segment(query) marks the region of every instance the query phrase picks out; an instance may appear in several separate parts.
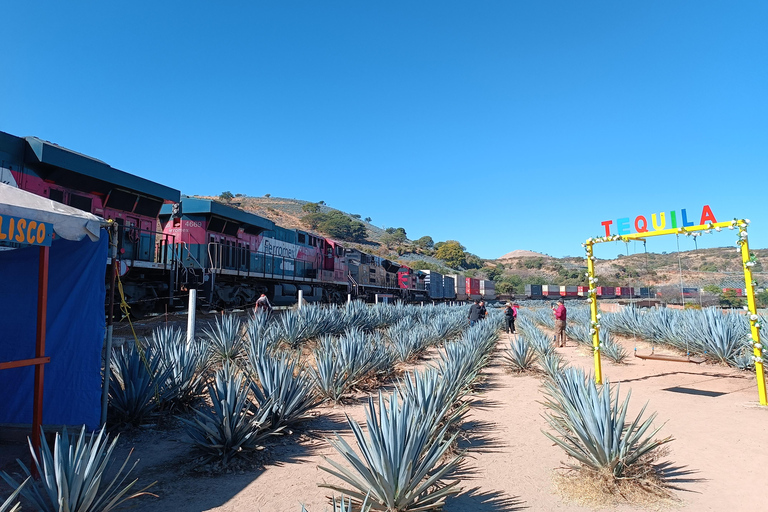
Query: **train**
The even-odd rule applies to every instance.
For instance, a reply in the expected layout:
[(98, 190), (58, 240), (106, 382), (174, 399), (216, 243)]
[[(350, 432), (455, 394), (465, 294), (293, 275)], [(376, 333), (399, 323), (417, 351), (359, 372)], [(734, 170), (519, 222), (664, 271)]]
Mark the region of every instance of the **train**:
[[(588, 286), (535, 285), (529, 285), (525, 285), (525, 296), (528, 298), (580, 297), (587, 298), (589, 289)], [(655, 297), (655, 290), (650, 287), (621, 287), (599, 286), (596, 289), (596, 295), (601, 298), (650, 298)]]
[[(525, 297), (533, 299), (559, 298), (561, 297), (584, 298), (588, 296), (589, 286), (534, 285), (525, 285)], [(623, 287), (597, 286), (596, 291), (597, 298), (624, 299), (643, 299), (662, 298), (662, 293), (653, 287)], [(674, 297), (693, 298), (699, 298), (702, 291), (699, 287), (683, 287), (681, 293), (678, 287)], [(745, 297), (745, 291), (740, 288), (722, 288), (722, 292), (733, 292), (736, 296)]]
[[(406, 302), (488, 300), (496, 299), (494, 282), (458, 275), (445, 275), (432, 271), (421, 271), (380, 256), (369, 254), (341, 242), (306, 230), (286, 228), (256, 214), (212, 200), (185, 196), (178, 190), (114, 168), (102, 161), (35, 137), (20, 137), (0, 131), (0, 182), (115, 221), (117, 228), (117, 267), (126, 300), (135, 314), (182, 306), (183, 298), (190, 289), (196, 289), (201, 302), (215, 308), (240, 308), (252, 305), (263, 292), (275, 306), (295, 305), (300, 295), (308, 302), (341, 303), (351, 298), (372, 302), (379, 300), (401, 300)], [(108, 257), (106, 271), (108, 275), (112, 262)]]

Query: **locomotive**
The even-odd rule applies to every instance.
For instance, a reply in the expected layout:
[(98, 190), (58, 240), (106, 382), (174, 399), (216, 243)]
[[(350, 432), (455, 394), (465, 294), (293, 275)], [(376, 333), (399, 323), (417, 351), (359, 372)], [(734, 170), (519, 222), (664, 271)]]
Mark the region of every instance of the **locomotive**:
[(251, 304), (264, 292), (275, 306), (288, 305), (297, 302), (299, 289), (307, 302), (341, 303), (349, 297), (370, 301), (381, 297), (412, 302), (478, 298), (494, 299), (493, 282), (415, 270), (387, 259), (348, 247), (341, 242), (306, 231), (282, 227), (269, 220), (249, 212), (210, 200), (184, 196), (177, 190), (116, 169), (101, 161), (34, 137), (19, 137), (0, 131), (0, 181), (114, 221), (117, 225), (118, 268), (126, 299), (135, 313), (182, 305), (180, 298), (186, 290), (197, 288), (201, 300), (213, 307), (241, 307)]

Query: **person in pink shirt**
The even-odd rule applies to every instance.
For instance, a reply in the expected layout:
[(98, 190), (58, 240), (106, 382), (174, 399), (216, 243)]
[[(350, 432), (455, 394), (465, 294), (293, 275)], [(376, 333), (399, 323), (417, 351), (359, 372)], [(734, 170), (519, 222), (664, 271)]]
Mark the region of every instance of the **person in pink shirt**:
[(558, 347), (566, 347), (566, 339), (565, 332), (567, 311), (566, 310), (563, 299), (559, 299), (556, 308), (554, 308), (555, 324), (555, 342)]

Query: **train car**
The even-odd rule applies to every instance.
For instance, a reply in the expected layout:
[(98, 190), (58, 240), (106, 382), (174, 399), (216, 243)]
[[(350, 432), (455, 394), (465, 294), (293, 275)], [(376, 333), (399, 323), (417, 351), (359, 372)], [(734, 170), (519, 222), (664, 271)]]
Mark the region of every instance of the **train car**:
[(723, 288), (722, 290), (724, 293), (729, 292), (733, 292), (738, 297), (744, 297), (745, 295), (744, 290), (740, 288)]
[(541, 289), (543, 297), (550, 297), (548, 298), (556, 297), (560, 297), (560, 286), (556, 285), (542, 285)]
[(454, 280), (455, 288), (455, 299), (461, 301), (465, 301), (469, 299), (468, 289), (465, 277), (455, 274), (448, 275)]
[(214, 307), (239, 307), (252, 304), (260, 293), (265, 293), (276, 306), (296, 303), (299, 288), (307, 301), (341, 302), (348, 291), (347, 266), (344, 260), (345, 250), (339, 243), (301, 231), (282, 228), (257, 215), (209, 200), (184, 197), (178, 205), (164, 205), (159, 217), (164, 232), (177, 238), (176, 252), (181, 264), (182, 281), (186, 287), (197, 287), (203, 289), (203, 299)]
[(497, 296), (495, 289), (495, 283), (490, 280), (480, 280), (480, 295), (483, 300), (495, 300)]
[(429, 299), (426, 289), (425, 279), (426, 275), (420, 271), (412, 269), (405, 265), (401, 265), (397, 273), (398, 285), (401, 291), (401, 297), (407, 301), (421, 301)]
[(533, 298), (539, 298), (543, 296), (543, 285), (536, 285), (526, 284), (525, 287), (525, 293), (526, 297)]
[(682, 294), (684, 298), (698, 298), (699, 296), (699, 290), (698, 288), (690, 287), (683, 287), (682, 290)]
[(615, 287), (600, 286), (596, 288), (596, 293), (597, 297), (604, 298), (615, 298), (616, 294)]
[(456, 286), (454, 277), (446, 275), (447, 276), (443, 276), (443, 298), (447, 300), (452, 300), (456, 299)]
[(561, 296), (575, 297), (579, 295), (579, 293), (578, 286), (567, 286), (561, 288)]
[(176, 285), (177, 265), (172, 249), (176, 242), (174, 236), (157, 231), (157, 216), (164, 203), (179, 202), (180, 191), (114, 168), (102, 161), (76, 152), (36, 137), (19, 137), (0, 131), (0, 180), (4, 183), (117, 222), (117, 246), (119, 269), (126, 299), (136, 311), (155, 308), (161, 303), (172, 304)]
[(470, 300), (477, 300), (481, 298), (480, 287), (480, 279), (466, 277), (465, 282), (466, 290)]
[(415, 300), (410, 297), (411, 288), (418, 288), (419, 280), (410, 275), (411, 270), (387, 259), (365, 253), (355, 249), (347, 249), (345, 257), (349, 272), (349, 278), (353, 296), (370, 302), (374, 300), (375, 296), (384, 294), (391, 295), (391, 299), (404, 300)]
[(420, 271), (425, 275), (425, 286), (429, 296), (433, 300), (440, 300), (445, 298), (444, 287), (445, 280), (443, 275), (437, 272), (428, 270), (424, 270)]
[(589, 294), (589, 286), (577, 286), (577, 296), (583, 297), (587, 297)]

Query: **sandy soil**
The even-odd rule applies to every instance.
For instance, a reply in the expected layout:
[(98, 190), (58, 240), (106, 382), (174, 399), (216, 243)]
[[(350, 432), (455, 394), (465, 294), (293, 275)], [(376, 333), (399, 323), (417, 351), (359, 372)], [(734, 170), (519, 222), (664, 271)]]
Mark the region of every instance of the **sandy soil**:
[[(719, 366), (643, 360), (632, 358), (628, 365), (603, 364), (604, 375), (613, 383), (621, 383), (622, 394), (632, 388), (631, 410), (635, 412), (648, 400), (648, 412), (658, 411), (658, 422), (667, 422), (661, 433), (674, 436), (669, 456), (671, 480), (679, 487), (675, 502), (652, 505), (650, 509), (670, 509), (700, 511), (749, 510), (762, 501), (764, 490), (762, 472), (768, 450), (765, 441), (768, 428), (768, 410), (756, 407), (757, 394), (754, 376)], [(131, 502), (135, 511), (300, 511), (302, 502), (312, 512), (328, 510), (328, 492), (316, 484), (331, 477), (317, 468), (324, 456), (339, 459), (325, 439), (336, 430), (347, 437), (350, 433), (344, 414), (364, 421), (365, 396), (343, 406), (321, 406), (303, 433), (277, 439), (266, 448), (259, 467), (213, 476), (196, 470), (182, 430), (146, 430), (121, 436), (121, 449), (124, 454), (133, 447), (140, 462), (137, 469), (143, 483), (158, 481), (153, 490), (159, 497), (143, 497)], [(497, 354), (489, 368), (463, 429), (462, 448), (467, 450), (466, 464), (461, 474), (465, 492), (445, 506), (447, 512), (530, 510), (583, 511), (592, 509), (561, 497), (552, 478), (566, 454), (543, 435), (541, 378), (534, 376), (516, 376), (505, 371)], [(560, 350), (572, 365), (592, 366), (591, 353), (571, 345)], [(648, 510), (637, 506), (624, 505), (605, 509), (625, 511)], [(630, 351), (635, 347), (632, 340), (621, 340)], [(640, 343), (637, 351), (647, 353), (650, 348)], [(500, 342), (499, 348), (509, 342), (505, 336)]]

